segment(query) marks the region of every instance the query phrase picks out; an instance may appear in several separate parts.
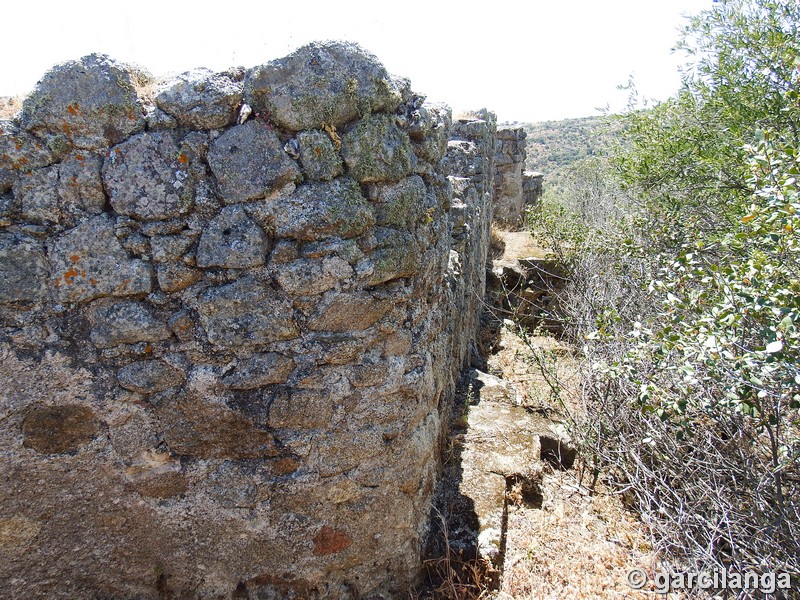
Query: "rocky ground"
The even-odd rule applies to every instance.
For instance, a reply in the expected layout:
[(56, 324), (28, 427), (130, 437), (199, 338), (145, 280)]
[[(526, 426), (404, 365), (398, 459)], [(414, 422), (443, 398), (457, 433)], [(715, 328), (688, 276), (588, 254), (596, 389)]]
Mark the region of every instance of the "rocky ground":
[[(557, 323), (541, 320), (541, 310), (552, 307), (559, 280), (557, 272), (550, 279), (541, 273), (548, 265), (544, 252), (526, 232), (496, 232), (506, 245), (501, 255), (495, 258), (487, 298), (497, 319), (487, 321), (482, 345), (487, 354), (481, 369), (473, 369), (462, 383), (462, 401), (452, 418), (453, 432), (446, 449), (445, 480), (435, 521), (440, 535), (429, 550), (428, 571), (434, 590), (427, 597), (460, 599), (473, 598), (515, 599), (650, 598), (653, 593), (632, 590), (625, 579), (629, 568), (650, 568), (655, 561), (642, 526), (623, 506), (620, 498), (600, 483), (590, 491), (591, 478), (570, 446), (563, 423), (567, 412), (580, 413), (576, 391), (578, 359), (573, 348), (557, 338)], [(539, 332), (527, 335), (520, 323), (532, 324), (538, 320)], [(561, 386), (558, 398), (550, 384), (557, 378)]]

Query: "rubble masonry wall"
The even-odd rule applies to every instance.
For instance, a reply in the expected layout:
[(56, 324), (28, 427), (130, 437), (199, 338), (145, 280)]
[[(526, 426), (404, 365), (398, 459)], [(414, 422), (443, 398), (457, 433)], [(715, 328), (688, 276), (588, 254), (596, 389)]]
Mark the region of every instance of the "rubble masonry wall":
[(404, 592), (417, 575), (436, 477), (443, 415), (478, 325), (492, 208), (495, 119), (486, 111), (455, 122), (446, 106), (429, 103), (357, 45), (334, 43), (312, 44), (266, 65), (217, 73), (200, 68), (159, 83), (138, 69), (96, 54), (55, 67), (43, 77), (14, 120), (0, 122), (0, 586), (12, 598), (392, 598)]

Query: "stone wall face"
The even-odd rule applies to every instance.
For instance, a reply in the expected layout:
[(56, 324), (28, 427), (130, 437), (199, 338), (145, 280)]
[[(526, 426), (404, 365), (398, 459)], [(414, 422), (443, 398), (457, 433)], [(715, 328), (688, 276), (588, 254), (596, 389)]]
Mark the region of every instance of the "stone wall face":
[(495, 164), (496, 168), (494, 184), (494, 218), (500, 225), (513, 227), (521, 224), (523, 217), (525, 205), (525, 196), (523, 192), (523, 173), (526, 155), (525, 146), (526, 133), (524, 128), (502, 128), (497, 131)]
[(484, 109), (455, 117), (445, 159), (454, 196), (450, 212), (452, 242), (448, 273), (448, 284), (451, 295), (449, 324), (454, 332), (450, 353), (455, 359), (455, 364), (460, 365), (468, 358), (467, 351), (474, 350), (470, 344), (476, 339), (486, 284), (486, 268), (493, 211), (493, 194), (495, 186), (496, 115)]
[(491, 209), (495, 123), (491, 113), (458, 122), (449, 144), (450, 109), (424, 102), (404, 81), (390, 77), (373, 56), (350, 44), (313, 44), (263, 66), (218, 73), (198, 69), (152, 88), (147, 74), (95, 54), (54, 68), (43, 77), (16, 121), (0, 121), (0, 478), (0, 586), (9, 598), (344, 598), (397, 597), (417, 575), (435, 479), (442, 411), (478, 323)]

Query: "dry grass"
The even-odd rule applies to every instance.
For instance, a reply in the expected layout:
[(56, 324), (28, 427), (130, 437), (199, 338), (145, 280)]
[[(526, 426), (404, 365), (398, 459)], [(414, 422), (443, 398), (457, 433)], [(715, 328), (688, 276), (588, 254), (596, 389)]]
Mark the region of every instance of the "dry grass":
[(12, 119), (16, 113), (21, 110), (23, 98), (22, 96), (15, 96), (13, 97), (0, 97), (0, 119)]
[[(541, 490), (542, 503), (540, 508), (518, 504), (509, 506), (505, 567), (497, 600), (594, 599), (607, 600), (654, 598), (653, 591), (635, 591), (628, 586), (626, 576), (629, 569), (640, 568), (653, 572), (656, 558), (641, 523), (623, 507), (622, 498), (614, 495), (599, 482), (592, 494), (585, 486), (590, 478), (580, 482), (581, 465), (576, 464), (576, 469), (557, 472), (546, 466)], [(571, 346), (546, 335), (522, 335), (514, 326), (503, 326), (498, 345), (499, 351), (488, 358), (489, 370), (512, 384), (521, 394), (523, 404), (558, 421), (562, 414), (581, 414), (580, 387), (580, 358)], [(512, 260), (542, 252), (527, 235), (505, 236), (507, 249), (502, 259)], [(681, 598), (671, 593), (670, 598)]]
[(626, 575), (630, 568), (652, 569), (656, 560), (638, 521), (624, 510), (618, 497), (603, 493), (602, 486), (593, 495), (579, 485), (572, 472), (554, 472), (545, 475), (542, 487), (543, 499), (542, 508), (512, 507), (509, 512), (508, 545), (501, 597), (519, 599), (636, 599), (653, 598), (652, 591), (633, 591), (627, 584)]

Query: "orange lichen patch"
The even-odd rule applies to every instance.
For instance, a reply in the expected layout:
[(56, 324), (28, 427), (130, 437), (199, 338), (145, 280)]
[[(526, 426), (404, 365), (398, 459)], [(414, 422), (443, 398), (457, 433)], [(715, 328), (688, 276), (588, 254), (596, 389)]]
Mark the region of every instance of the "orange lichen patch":
[(78, 161), (83, 161), (85, 160), (85, 156), (81, 154), (76, 154), (75, 157)]
[(62, 276), (65, 282), (69, 285), (73, 284), (76, 277), (80, 274), (78, 270), (74, 267), (64, 272)]
[(72, 263), (76, 263), (80, 261), (80, 256), (78, 255), (72, 255), (71, 254), (70, 259)]
[(186, 165), (189, 163), (189, 159), (187, 155), (184, 153), (182, 153), (178, 155), (177, 160), (182, 164)]
[(153, 347), (149, 344), (145, 346), (144, 351), (145, 354), (152, 354), (153, 352)]
[(80, 109), (78, 103), (73, 103), (67, 107), (67, 111), (72, 115), (76, 116), (81, 114)]
[(93, 278), (90, 278), (89, 281), (90, 285), (95, 285), (97, 284), (97, 280)]
[(19, 141), (17, 141), (16, 140), (15, 145), (16, 150), (20, 150), (23, 148), (23, 144)]
[(319, 533), (313, 539), (314, 546), (313, 553), (316, 556), (321, 556), (333, 554), (343, 551), (352, 545), (352, 538), (344, 531), (334, 529), (328, 526), (323, 526)]

